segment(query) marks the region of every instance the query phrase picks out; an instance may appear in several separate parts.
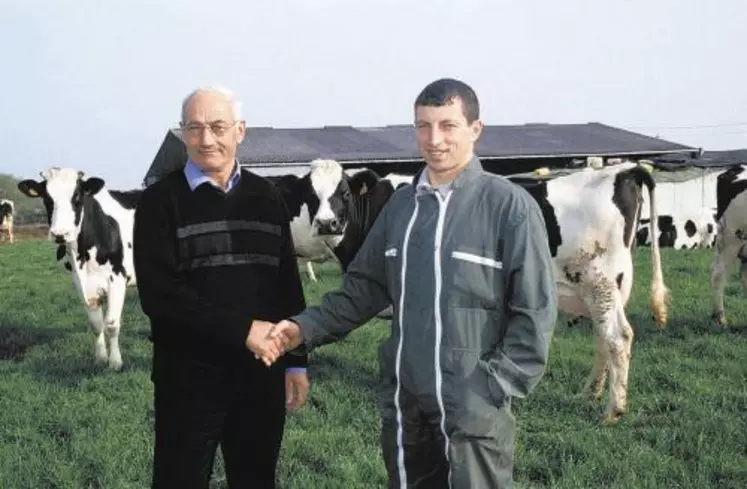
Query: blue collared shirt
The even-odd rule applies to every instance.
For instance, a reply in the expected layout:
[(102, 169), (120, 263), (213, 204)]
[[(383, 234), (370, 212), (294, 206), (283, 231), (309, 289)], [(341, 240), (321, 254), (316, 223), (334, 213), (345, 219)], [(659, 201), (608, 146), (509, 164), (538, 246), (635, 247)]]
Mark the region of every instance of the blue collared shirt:
[[(207, 175), (189, 158), (184, 166), (184, 174), (191, 190), (193, 191), (202, 184), (208, 183), (221, 190), (223, 190), (212, 178)], [(237, 184), (240, 179), (241, 173), (240, 165), (235, 160), (235, 167), (229, 179), (225, 192), (229, 191)], [(286, 373), (305, 373), (307, 368), (299, 367), (290, 367), (286, 369)]]
[[(219, 189), (223, 190), (211, 177), (207, 175), (190, 159), (188, 159), (184, 167), (184, 173), (191, 190), (193, 191), (202, 184), (208, 183)], [(240, 166), (235, 159), (235, 162), (234, 170), (229, 178), (227, 187), (224, 192), (230, 191), (239, 181), (241, 174)]]

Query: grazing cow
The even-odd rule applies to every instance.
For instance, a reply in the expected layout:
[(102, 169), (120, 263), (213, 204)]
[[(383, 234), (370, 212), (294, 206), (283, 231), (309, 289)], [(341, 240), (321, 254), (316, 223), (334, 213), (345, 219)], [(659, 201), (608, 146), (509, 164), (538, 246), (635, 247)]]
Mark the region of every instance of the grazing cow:
[[(700, 248), (711, 248), (714, 244), (717, 232), (717, 227), (713, 211), (705, 209), (699, 213), (680, 216), (662, 215), (658, 216), (657, 234), (659, 247), (669, 247), (682, 250)], [(641, 219), (636, 236), (637, 245), (650, 246), (652, 238), (650, 219)]]
[(724, 310), (724, 289), (728, 269), (737, 257), (741, 260), (740, 275), (743, 291), (747, 292), (747, 191), (747, 165), (734, 165), (722, 173), (717, 178), (717, 207), (716, 218), (718, 225), (718, 235), (716, 239), (715, 254), (710, 269), (710, 276), (712, 300), (712, 319), (719, 325), (724, 327), (727, 323)]
[[(94, 355), (97, 362), (108, 362), (110, 369), (119, 370), (122, 365), (119, 338), (121, 319), (127, 286), (136, 284), (133, 262), (132, 241), (135, 208), (143, 191), (139, 190), (124, 192), (106, 189), (104, 180), (96, 177), (83, 178), (84, 174), (73, 169), (54, 167), (41, 172), (42, 181), (26, 180), (19, 182), (18, 189), (29, 197), (42, 198), (46, 210), (50, 236), (58, 244), (57, 259), (72, 275), (73, 284), (83, 303), (96, 338)], [(106, 315), (101, 308), (105, 299), (107, 303)]]
[(4, 233), (7, 232), (9, 242), (13, 244), (14, 240), (13, 224), (14, 218), (14, 201), (7, 199), (0, 199), (0, 241), (4, 240)]
[[(616, 422), (627, 410), (627, 395), (629, 364), (634, 333), (625, 313), (633, 283), (633, 263), (632, 250), (641, 209), (643, 185), (649, 190), (649, 215), (656, 220), (655, 183), (648, 170), (634, 163), (625, 162), (598, 170), (582, 171), (547, 181), (518, 181), (539, 203), (545, 220), (557, 278), (559, 309), (572, 318), (585, 317), (592, 321), (595, 340), (595, 363), (584, 389), (592, 398), (599, 400), (609, 373), (610, 396), (605, 415), (605, 421)], [(667, 321), (668, 290), (664, 284), (658, 242), (654, 240), (651, 247), (652, 261), (652, 279), (650, 299), (656, 323), (662, 327)]]

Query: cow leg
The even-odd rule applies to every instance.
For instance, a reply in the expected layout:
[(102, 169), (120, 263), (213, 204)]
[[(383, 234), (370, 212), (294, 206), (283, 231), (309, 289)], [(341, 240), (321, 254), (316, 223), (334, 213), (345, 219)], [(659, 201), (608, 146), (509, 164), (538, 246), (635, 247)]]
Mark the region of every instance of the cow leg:
[(711, 319), (715, 321), (718, 325), (723, 326), (727, 324), (724, 311), (724, 291), (728, 268), (737, 256), (740, 250), (740, 243), (724, 245), (724, 240), (720, 235), (717, 239), (716, 250), (713, 261), (710, 267), (710, 276), (712, 300), (712, 312)]
[[(94, 352), (94, 357), (97, 364), (102, 363), (107, 361), (107, 350), (104, 335), (104, 318), (100, 300), (89, 298), (87, 290), (87, 283), (84, 277), (84, 272), (76, 266), (72, 266), (71, 270), (74, 287), (82, 301), (86, 311), (91, 327), (96, 337)], [(67, 256), (72, 265), (74, 261)]]
[(307, 274), (312, 282), (316, 283), (317, 279), (315, 273), (313, 269), (312, 262), (310, 261), (306, 261), (305, 266)]
[(605, 421), (609, 423), (617, 422), (627, 410), (627, 397), (629, 370), (634, 332), (626, 317), (622, 302), (618, 301), (615, 308), (616, 319), (614, 323), (615, 328), (609, 338), (609, 357), (610, 397), (605, 416)]
[(585, 387), (585, 394), (598, 399), (604, 386), (605, 372), (609, 374), (610, 396), (605, 415), (605, 423), (615, 423), (627, 410), (627, 391), (629, 364), (633, 337), (633, 331), (625, 317), (622, 297), (617, 283), (600, 274), (592, 274), (588, 277), (592, 285), (584, 300), (588, 305), (594, 327), (595, 343), (595, 364)]
[(90, 307), (86, 304), (86, 309), (90, 324), (96, 338), (94, 349), (94, 353), (95, 363), (100, 364), (106, 362), (108, 357), (104, 334), (105, 324), (102, 307), (99, 305), (95, 307)]
[(593, 368), (582, 391), (582, 396), (588, 397), (594, 401), (598, 401), (601, 397), (607, 376), (608, 362), (608, 351), (606, 343), (596, 327), (594, 329), (595, 353), (595, 359)]
[(119, 343), (119, 336), (121, 324), (121, 317), (126, 296), (126, 281), (123, 277), (119, 276), (110, 283), (108, 294), (108, 302), (105, 326), (105, 331), (108, 342), (109, 350), (109, 355), (108, 364), (110, 368), (116, 371), (120, 370), (123, 365)]

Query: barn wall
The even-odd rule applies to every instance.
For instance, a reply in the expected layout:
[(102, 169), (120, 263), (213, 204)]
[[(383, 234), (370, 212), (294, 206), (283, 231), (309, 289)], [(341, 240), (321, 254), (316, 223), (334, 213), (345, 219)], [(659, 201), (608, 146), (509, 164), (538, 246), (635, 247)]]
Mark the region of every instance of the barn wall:
[[(668, 178), (663, 174), (660, 178), (655, 178), (657, 185), (656, 189), (657, 205), (659, 215), (681, 215), (697, 213), (704, 208), (716, 208), (716, 183), (720, 170), (706, 169), (695, 169), (687, 172), (698, 172), (701, 176), (694, 176), (686, 180), (676, 181), (678, 178)], [(642, 218), (648, 218), (648, 193), (644, 191), (644, 204), (642, 212)]]

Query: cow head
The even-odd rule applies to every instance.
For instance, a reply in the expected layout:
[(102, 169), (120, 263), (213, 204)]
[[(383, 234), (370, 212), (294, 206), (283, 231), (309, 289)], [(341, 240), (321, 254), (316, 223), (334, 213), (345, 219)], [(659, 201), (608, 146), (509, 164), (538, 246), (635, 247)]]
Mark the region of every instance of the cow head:
[(310, 163), (310, 171), (307, 176), (308, 180), (306, 202), (311, 223), (311, 235), (328, 236), (342, 236), (350, 218), (350, 214), (355, 205), (355, 199), (367, 191), (367, 185), (371, 185), (366, 177), (367, 173), (357, 173), (352, 176), (347, 175), (340, 164), (336, 160), (316, 159)]
[(42, 181), (28, 179), (18, 183), (19, 190), (26, 195), (33, 198), (42, 198), (46, 210), (50, 236), (59, 244), (69, 243), (75, 240), (80, 230), (83, 212), (84, 198), (96, 194), (104, 185), (104, 181), (96, 176), (84, 180), (84, 173), (70, 168), (61, 168), (53, 167), (40, 172)]

